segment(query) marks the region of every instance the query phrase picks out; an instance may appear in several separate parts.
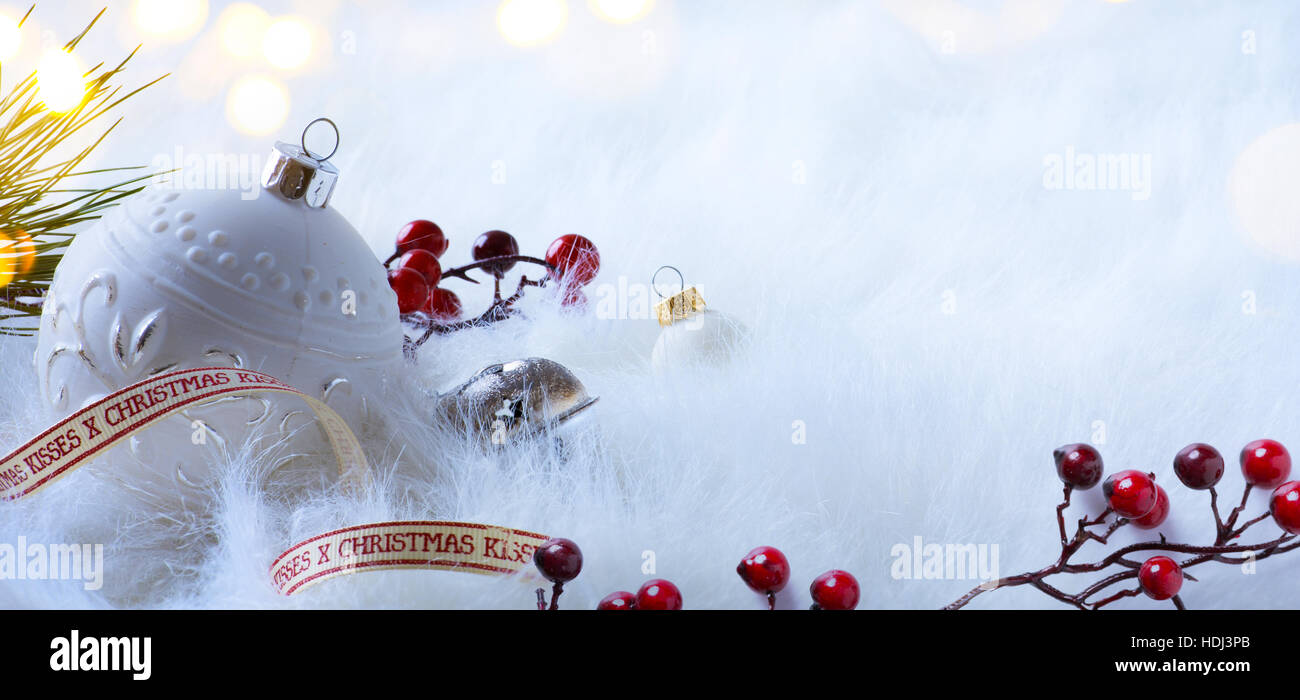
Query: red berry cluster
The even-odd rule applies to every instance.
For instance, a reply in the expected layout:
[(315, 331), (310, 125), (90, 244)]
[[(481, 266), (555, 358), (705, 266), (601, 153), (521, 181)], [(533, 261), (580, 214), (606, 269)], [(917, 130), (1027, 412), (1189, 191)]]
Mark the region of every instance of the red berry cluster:
[(422, 312), (435, 318), (454, 319), (459, 318), (461, 310), (460, 300), (454, 293), (437, 287), (442, 278), (442, 269), (439, 259), (449, 247), (449, 242), (439, 226), (428, 220), (416, 220), (407, 224), (399, 231), (396, 242), (397, 267), (388, 272), (389, 284), (397, 295), (400, 312), (404, 314)]
[(683, 599), (680, 589), (670, 581), (663, 579), (652, 579), (641, 586), (636, 594), (626, 591), (617, 591), (608, 595), (599, 602), (596, 610), (650, 610), (654, 611), (679, 610), (683, 609)]
[[(1300, 481), (1289, 481), (1292, 461), (1286, 448), (1277, 441), (1264, 439), (1248, 443), (1240, 453), (1239, 462), (1246, 486), (1240, 503), (1225, 519), (1220, 515), (1216, 487), (1225, 473), (1224, 459), (1214, 447), (1203, 443), (1191, 443), (1176, 454), (1173, 463), (1175, 474), (1184, 485), (1194, 490), (1208, 490), (1217, 533), (1213, 545), (1199, 546), (1171, 543), (1164, 539), (1125, 546), (1095, 564), (1074, 564), (1070, 560), (1087, 541), (1106, 543), (1110, 535), (1128, 523), (1142, 529), (1154, 529), (1167, 520), (1171, 505), (1166, 491), (1155, 482), (1155, 475), (1131, 469), (1115, 472), (1102, 482), (1103, 462), (1096, 448), (1086, 444), (1068, 444), (1053, 451), (1057, 473), (1065, 485), (1063, 502), (1055, 508), (1063, 553), (1055, 564), (1039, 570), (997, 580), (995, 587), (1030, 585), (1059, 600), (1080, 608), (1095, 609), (1120, 599), (1142, 593), (1156, 600), (1170, 600), (1180, 609), (1184, 606), (1178, 596), (1185, 578), (1184, 569), (1207, 562), (1236, 563), (1260, 559), (1300, 547), (1300, 541), (1292, 541), (1300, 531)], [(1107, 508), (1096, 519), (1080, 518), (1075, 535), (1067, 538), (1064, 517), (1073, 489), (1091, 489), (1101, 481)], [(1115, 565), (1129, 570), (1113, 574), (1077, 594), (1068, 594), (1043, 580), (1056, 574), (1098, 572)], [(1248, 528), (1270, 517), (1285, 532), (1279, 538), (1252, 545), (1235, 544)], [(1268, 512), (1237, 526), (1238, 520), (1254, 488), (1273, 489)], [(1138, 585), (1095, 601), (1091, 600), (1113, 584), (1136, 578)], [(1131, 559), (1130, 554), (1153, 551), (1195, 555), (1180, 562), (1164, 554), (1147, 557), (1141, 564)], [(991, 586), (982, 585), (948, 606), (948, 610), (959, 608)], [(1107, 527), (1102, 535), (1088, 529), (1103, 525)]]
[[(439, 259), (449, 249), (449, 241), (437, 224), (427, 220), (416, 220), (404, 225), (397, 235), (395, 251), (384, 264), (389, 265), (388, 280), (398, 299), (399, 312), (412, 321), (429, 324), (430, 332), (415, 345), (426, 340), (432, 332), (446, 332), (468, 326), (489, 323), (509, 315), (512, 304), (518, 300), (526, 286), (545, 286), (549, 280), (559, 284), (562, 305), (580, 308), (585, 307), (586, 299), (581, 289), (595, 278), (600, 268), (600, 254), (590, 239), (576, 234), (562, 235), (551, 243), (543, 259), (520, 254), (517, 240), (506, 231), (492, 230), (482, 234), (474, 241), (471, 251), (474, 262), (460, 267), (444, 269)], [(493, 306), (478, 319), (460, 324), (444, 325), (461, 318), (462, 302), (455, 293), (440, 286), (447, 279), (458, 278), (477, 283), (467, 272), (481, 268), (494, 278), (495, 292)], [(523, 277), (515, 294), (508, 298), (502, 298), (500, 287), (502, 278), (520, 261), (545, 266), (548, 275), (536, 281)], [(425, 318), (411, 317), (419, 313)]]
[[(776, 594), (785, 588), (791, 578), (791, 569), (788, 559), (780, 550), (769, 546), (760, 546), (750, 551), (737, 566), (737, 573), (745, 584), (756, 592), (766, 595), (768, 599), (769, 609), (775, 609)], [(851, 610), (857, 607), (860, 596), (859, 584), (851, 574), (841, 570), (830, 570), (816, 577), (809, 588), (814, 602), (812, 609), (836, 610)]]
[[(542, 544), (534, 553), (534, 563), (543, 576), (554, 584), (552, 597), (548, 607), (544, 589), (537, 589), (538, 610), (558, 609), (557, 602), (564, 585), (578, 576), (582, 569), (582, 554), (576, 543), (564, 538), (554, 538)], [(775, 608), (775, 595), (789, 583), (791, 568), (784, 554), (775, 548), (765, 546), (753, 549), (737, 566), (737, 573), (750, 588), (768, 596), (770, 609)], [(682, 610), (684, 599), (679, 588), (669, 580), (653, 579), (643, 584), (637, 592), (617, 591), (604, 597), (597, 606), (597, 610)], [(817, 577), (809, 588), (814, 601), (812, 609), (851, 610), (857, 606), (860, 596), (859, 583), (850, 573), (840, 570), (830, 570)]]

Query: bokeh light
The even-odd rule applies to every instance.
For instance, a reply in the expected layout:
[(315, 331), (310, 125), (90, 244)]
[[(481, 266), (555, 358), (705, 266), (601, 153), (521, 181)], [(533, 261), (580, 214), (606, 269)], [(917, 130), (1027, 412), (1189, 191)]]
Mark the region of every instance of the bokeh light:
[(86, 96), (86, 86), (85, 69), (79, 60), (69, 52), (59, 49), (51, 49), (45, 53), (38, 64), (36, 71), (39, 97), (48, 109), (55, 112), (67, 112), (76, 108)]
[(22, 33), (17, 21), (7, 13), (0, 13), (0, 60), (7, 60), (16, 55), (22, 43)]
[(22, 231), (5, 233), (0, 231), (0, 287), (7, 285), (17, 276), (29, 273), (35, 263), (36, 251), (35, 244), (29, 235)]
[(273, 132), (285, 123), (290, 109), (290, 97), (287, 89), (282, 83), (268, 76), (249, 76), (238, 81), (231, 89), (227, 97), (226, 107), (227, 119), (240, 132), (253, 135), (263, 135)]
[(283, 69), (296, 69), (306, 64), (311, 56), (313, 45), (311, 28), (302, 20), (294, 17), (283, 17), (275, 20), (267, 27), (262, 37), (262, 49), (266, 58), (273, 66)]
[(245, 2), (237, 2), (227, 7), (218, 18), (218, 34), (223, 48), (232, 55), (241, 58), (251, 58), (259, 54), (262, 49), (264, 35), (270, 23), (270, 15), (257, 5)]
[(1237, 158), (1229, 178), (1229, 193), (1237, 218), (1251, 239), (1270, 252), (1292, 261), (1300, 261), (1300, 197), (1295, 196), (1300, 189), (1300, 123), (1291, 123), (1270, 130), (1246, 147)]
[(653, 5), (653, 0), (590, 0), (593, 9), (597, 15), (608, 21), (616, 23), (630, 23), (641, 19), (649, 13)]
[(154, 39), (178, 41), (191, 37), (201, 29), (208, 16), (208, 0), (134, 0), (132, 6), (132, 18), (135, 25), (142, 33)]
[(568, 17), (568, 9), (565, 0), (506, 0), (500, 6), (497, 13), (497, 22), (499, 30), (506, 40), (517, 46), (530, 46), (543, 43), (553, 38), (563, 29)]

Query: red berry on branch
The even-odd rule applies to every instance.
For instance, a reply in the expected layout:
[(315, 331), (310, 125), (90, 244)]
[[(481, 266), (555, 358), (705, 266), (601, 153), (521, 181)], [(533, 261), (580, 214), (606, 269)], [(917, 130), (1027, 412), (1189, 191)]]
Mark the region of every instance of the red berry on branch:
[(760, 546), (750, 551), (738, 565), (736, 571), (746, 585), (758, 593), (773, 594), (782, 590), (787, 584), (790, 578), (790, 565), (785, 555), (774, 547)]
[(450, 320), (458, 319), (461, 315), (462, 305), (458, 297), (454, 292), (441, 288), (434, 288), (430, 293), (422, 310), (437, 319)]
[(596, 246), (587, 238), (577, 234), (566, 234), (553, 241), (545, 255), (546, 262), (556, 268), (564, 281), (576, 285), (586, 285), (596, 277), (600, 267), (600, 257)]
[[(517, 240), (509, 233), (498, 230), (493, 230), (480, 235), (472, 247), (472, 256), (475, 261), (480, 261), (495, 257), (512, 256), (520, 254)], [(481, 268), (499, 279), (515, 265), (516, 261), (508, 261), (488, 264)]]
[(816, 606), (821, 609), (828, 610), (851, 610), (856, 608), (860, 598), (860, 587), (855, 577), (845, 571), (839, 570), (830, 570), (818, 576), (812, 583), (810, 587), (810, 592)]
[(1300, 534), (1300, 481), (1291, 481), (1278, 486), (1272, 494), (1270, 501), (1270, 512), (1274, 520), (1281, 529), (1291, 534)]
[(1225, 471), (1225, 463), (1217, 449), (1205, 443), (1194, 443), (1188, 445), (1178, 452), (1174, 460), (1175, 472), (1182, 483), (1192, 489), (1202, 490), (1211, 488), (1219, 482)]
[(399, 232), (396, 243), (396, 248), (399, 253), (404, 253), (414, 249), (422, 249), (431, 252), (434, 256), (439, 257), (447, 250), (449, 243), (439, 226), (430, 221), (424, 220), (416, 220), (406, 224)]
[(597, 610), (630, 610), (636, 608), (636, 595), (626, 591), (618, 591), (608, 595), (601, 600), (597, 606)]
[(544, 543), (534, 551), (533, 559), (536, 566), (545, 578), (554, 583), (566, 583), (577, 577), (582, 570), (583, 560), (581, 551), (573, 541), (565, 538), (552, 538)]
[(1262, 439), (1248, 443), (1243, 449), (1240, 456), (1241, 469), (1248, 484), (1262, 488), (1274, 488), (1286, 481), (1291, 473), (1291, 460), (1289, 453), (1283, 445), (1273, 440)]
[(421, 310), (429, 296), (429, 287), (422, 275), (414, 270), (407, 268), (398, 268), (388, 272), (388, 279), (390, 286), (397, 295), (399, 311), (403, 314), (411, 313)]
[(663, 579), (655, 579), (645, 583), (636, 594), (635, 607), (639, 610), (681, 610), (683, 606), (683, 599), (679, 589), (672, 583)]
[(1152, 529), (1157, 527), (1163, 523), (1168, 517), (1170, 510), (1170, 501), (1164, 489), (1157, 484), (1156, 486), (1157, 494), (1157, 501), (1155, 506), (1145, 515), (1133, 520), (1133, 524), (1142, 529)]
[(1150, 558), (1144, 562), (1139, 571), (1138, 578), (1142, 591), (1151, 598), (1157, 600), (1167, 600), (1178, 593), (1183, 583), (1183, 574), (1180, 566), (1173, 560), (1167, 556), (1159, 555)]
[(399, 267), (403, 268), (412, 269), (421, 274), (429, 287), (435, 287), (441, 279), (441, 268), (438, 258), (432, 253), (423, 249), (413, 249), (403, 254), (399, 260)]
[(1146, 515), (1156, 506), (1158, 495), (1154, 481), (1149, 475), (1131, 469), (1118, 472), (1107, 478), (1103, 484), (1103, 493), (1111, 509), (1121, 516), (1128, 518), (1139, 518)]
[(1087, 490), (1099, 483), (1103, 474), (1103, 461), (1097, 450), (1089, 444), (1076, 443), (1062, 446), (1053, 451), (1058, 476), (1066, 484), (1078, 489)]

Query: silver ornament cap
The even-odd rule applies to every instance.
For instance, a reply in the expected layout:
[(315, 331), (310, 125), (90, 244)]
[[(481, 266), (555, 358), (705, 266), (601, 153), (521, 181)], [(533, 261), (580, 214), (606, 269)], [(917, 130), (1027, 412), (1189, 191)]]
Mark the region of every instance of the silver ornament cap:
[[(298, 145), (277, 141), (263, 173), (262, 186), (288, 200), (302, 200), (308, 207), (323, 208), (327, 206), (339, 176), (339, 171), (327, 161), (337, 152), (339, 144), (339, 131), (334, 122), (327, 118), (317, 118), (304, 128)], [(313, 152), (306, 146), (306, 137), (309, 130), (318, 123), (325, 123), (334, 130), (335, 142), (333, 149), (323, 156)]]

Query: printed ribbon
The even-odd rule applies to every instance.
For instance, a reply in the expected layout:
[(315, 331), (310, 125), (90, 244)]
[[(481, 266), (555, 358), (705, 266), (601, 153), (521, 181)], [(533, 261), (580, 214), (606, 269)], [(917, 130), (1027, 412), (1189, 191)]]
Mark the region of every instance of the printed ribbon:
[[(170, 372), (145, 379), (101, 399), (72, 414), (0, 460), (0, 500), (14, 500), (33, 494), (130, 436), (191, 405), (222, 396), (248, 396), (270, 393), (292, 394), (303, 400), (314, 412), (336, 456), (341, 481), (355, 488), (369, 484), (370, 468), (357, 439), (342, 417), (321, 401), (264, 373), (230, 368), (210, 367)], [(533, 550), (548, 538), (542, 534), (475, 523), (412, 521), (361, 525), (322, 534), (299, 543), (277, 558), (270, 568), (272, 584), (281, 594), (290, 595), (312, 584), (344, 574), (366, 570), (400, 569), (460, 570), (492, 574), (509, 574), (522, 570), (530, 563)]]

